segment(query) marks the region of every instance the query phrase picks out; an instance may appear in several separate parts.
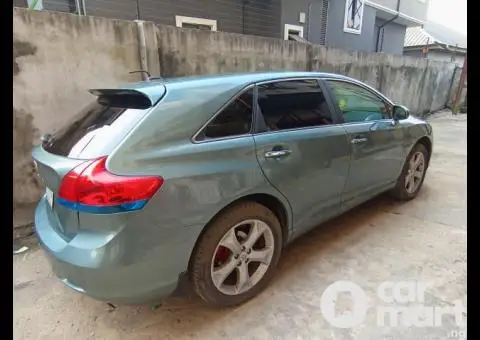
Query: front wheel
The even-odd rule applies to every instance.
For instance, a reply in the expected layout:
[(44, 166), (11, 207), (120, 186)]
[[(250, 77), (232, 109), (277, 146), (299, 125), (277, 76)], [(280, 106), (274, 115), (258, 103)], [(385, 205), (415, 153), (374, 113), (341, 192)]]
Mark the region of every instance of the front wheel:
[(406, 161), (401, 174), (397, 181), (396, 187), (392, 191), (394, 198), (404, 201), (410, 200), (416, 197), (422, 186), (426, 173), (429, 156), (427, 149), (423, 144), (416, 144), (410, 153)]
[(218, 306), (233, 306), (244, 302), (256, 295), (265, 287), (272, 276), (281, 254), (282, 242), (282, 231), (279, 221), (271, 211), (262, 205), (252, 202), (244, 202), (231, 207), (213, 221), (200, 240), (192, 259), (191, 268), (191, 274), (194, 290), (208, 304)]

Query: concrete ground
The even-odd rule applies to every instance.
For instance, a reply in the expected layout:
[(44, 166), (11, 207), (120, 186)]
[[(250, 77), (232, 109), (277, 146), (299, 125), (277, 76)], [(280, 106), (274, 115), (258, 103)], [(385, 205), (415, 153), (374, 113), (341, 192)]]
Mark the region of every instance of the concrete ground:
[[(398, 307), (402, 305), (383, 302), (377, 296), (377, 289), (383, 281), (420, 281), (426, 284), (424, 305), (439, 307), (451, 306), (458, 298), (466, 307), (466, 242), (467, 238), (466, 203), (466, 127), (466, 115), (452, 116), (447, 111), (431, 117), (435, 135), (434, 154), (422, 191), (414, 201), (400, 204), (382, 196), (316, 229), (298, 240), (286, 249), (273, 282), (260, 296), (235, 309), (217, 310), (206, 308), (194, 299), (170, 298), (157, 309), (146, 307), (120, 307), (113, 309), (102, 303), (76, 293), (65, 287), (52, 275), (41, 250), (36, 249), (14, 257), (14, 339), (217, 339), (221, 338), (268, 339), (442, 339), (452, 338), (462, 339), (466, 330), (456, 325), (453, 316), (445, 315), (439, 327), (414, 327), (394, 326), (387, 319), (386, 326), (377, 326), (377, 307)], [(329, 285), (338, 280), (350, 280), (362, 287), (368, 297), (369, 308), (364, 323), (349, 329), (333, 328), (321, 314), (320, 304), (322, 293)], [(340, 294), (337, 306), (351, 306), (346, 299), (347, 294)]]

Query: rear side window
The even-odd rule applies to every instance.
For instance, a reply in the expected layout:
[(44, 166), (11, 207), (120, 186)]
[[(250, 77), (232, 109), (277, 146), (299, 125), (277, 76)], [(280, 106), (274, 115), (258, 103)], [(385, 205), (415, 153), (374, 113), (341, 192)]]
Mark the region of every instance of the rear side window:
[(282, 81), (265, 84), (258, 87), (258, 103), (262, 114), (264, 118), (266, 127), (270, 131), (293, 129), (299, 128), (319, 126), (332, 124), (332, 116), (330, 111), (324, 94), (319, 85), (317, 80), (313, 79), (302, 79), (300, 80)]
[(252, 108), (253, 98), (253, 90), (249, 89), (238, 96), (225, 107), (206, 127), (201, 138), (208, 139), (212, 139), (237, 136), (246, 134), (251, 132), (253, 112)]
[(44, 138), (43, 147), (47, 152), (57, 155), (71, 158), (84, 159), (89, 159), (107, 155), (125, 136), (144, 115), (149, 109), (145, 102), (145, 98), (125, 98), (128, 97), (124, 95), (116, 99), (101, 97), (81, 111), (66, 125), (57, 132)]

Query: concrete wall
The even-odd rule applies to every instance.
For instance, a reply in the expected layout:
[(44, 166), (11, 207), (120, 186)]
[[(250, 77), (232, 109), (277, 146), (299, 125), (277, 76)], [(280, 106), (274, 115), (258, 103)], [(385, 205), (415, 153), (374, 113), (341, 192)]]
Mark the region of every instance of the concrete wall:
[[(430, 51), (428, 55), (428, 59), (434, 60), (438, 61), (451, 62), (451, 57), (452, 57), (451, 53), (448, 53), (440, 51)], [(462, 67), (463, 65), (464, 60), (464, 56), (456, 54), (455, 57), (454, 63), (458, 66)]]
[[(451, 53), (440, 51), (431, 50), (428, 54), (428, 59), (437, 61), (450, 62), (451, 62)], [(420, 50), (407, 50), (403, 52), (403, 55), (408, 56), (416, 57), (419, 58), (423, 58), (423, 52)], [(458, 53), (455, 57), (455, 61), (454, 62), (457, 66), (462, 67), (463, 65), (464, 60), (464, 56), (459, 54)]]
[(328, 47), (314, 46), (313, 51), (313, 58), (312, 69), (317, 70), (344, 74), (360, 80), (379, 90), (392, 100), (408, 107), (415, 114), (422, 114), (444, 108), (447, 99), (451, 81), (455, 66), (447, 63), (431, 62), (423, 59), (403, 57), (394, 55), (359, 52), (353, 52), (347, 53), (342, 50)]
[[(93, 17), (80, 17), (68, 14), (13, 9), (13, 63), (14, 77), (13, 81), (14, 187), (14, 220), (17, 225), (32, 221), (33, 206), (44, 190), (35, 175), (30, 155), (31, 148), (38, 143), (41, 134), (56, 130), (93, 99), (86, 90), (91, 88), (138, 80), (139, 75), (129, 75), (128, 71), (140, 69), (140, 57), (137, 26), (135, 22)], [(311, 45), (277, 39), (249, 36), (231, 33), (181, 29), (169, 26), (157, 26), (150, 22), (144, 22), (148, 70), (154, 75), (171, 76), (269, 70), (313, 70), (343, 73), (362, 80), (383, 92), (394, 100), (406, 105), (415, 113), (423, 113), (444, 107), (449, 95), (451, 79), (456, 65), (392, 55), (361, 52), (350, 52), (330, 47)]]
[(159, 50), (160, 69), (162, 76), (166, 77), (199, 74), (208, 74), (247, 71), (278, 70), (305, 70), (307, 66), (307, 45), (290, 41), (242, 35), (220, 32), (215, 33), (207, 31), (180, 29), (169, 26), (158, 26), (157, 34)]
[(131, 22), (90, 17), (82, 17), (66, 14), (24, 10), (13, 8), (13, 111), (14, 193), (13, 200), (16, 211), (37, 201), (43, 188), (33, 173), (33, 166), (30, 155), (33, 145), (37, 143), (42, 134), (56, 129), (94, 98), (85, 90), (93, 87), (110, 85), (129, 81), (138, 80), (138, 74), (134, 77), (127, 72), (140, 68), (136, 24)]
[[(443, 62), (447, 62), (449, 66), (452, 65), (456, 65), (454, 73), (450, 78), (451, 85), (448, 96), (448, 101), (447, 106), (452, 109), (453, 102), (455, 97), (459, 82), (464, 59), (464, 56), (457, 55), (454, 63), (451, 63), (450, 60), (451, 55), (447, 53), (439, 51), (430, 51), (428, 55), (428, 60)], [(408, 50), (403, 52), (403, 55), (408, 57), (417, 58), (425, 60), (421, 50)], [(466, 100), (467, 88), (465, 83), (465, 87), (463, 91), (460, 99), (460, 103), (463, 104)]]

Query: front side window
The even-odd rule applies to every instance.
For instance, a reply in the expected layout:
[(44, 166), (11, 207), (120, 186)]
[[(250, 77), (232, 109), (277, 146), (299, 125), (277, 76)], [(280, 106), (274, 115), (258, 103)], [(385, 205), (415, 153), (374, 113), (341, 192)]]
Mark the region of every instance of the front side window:
[(267, 131), (273, 131), (318, 126), (327, 125), (332, 124), (332, 116), (327, 104), (324, 94), (316, 79), (300, 79), (302, 80), (281, 81), (258, 86), (258, 104), (266, 125)]
[(325, 81), (334, 94), (334, 98), (335, 104), (342, 115), (345, 123), (346, 123), (381, 120), (381, 119), (390, 119), (392, 106), (372, 92), (360, 86), (351, 83), (339, 81)]
[(237, 136), (246, 134), (251, 131), (253, 112), (252, 108), (253, 98), (253, 90), (251, 89), (242, 93), (229, 104), (209, 123), (205, 129), (203, 138), (212, 139)]

